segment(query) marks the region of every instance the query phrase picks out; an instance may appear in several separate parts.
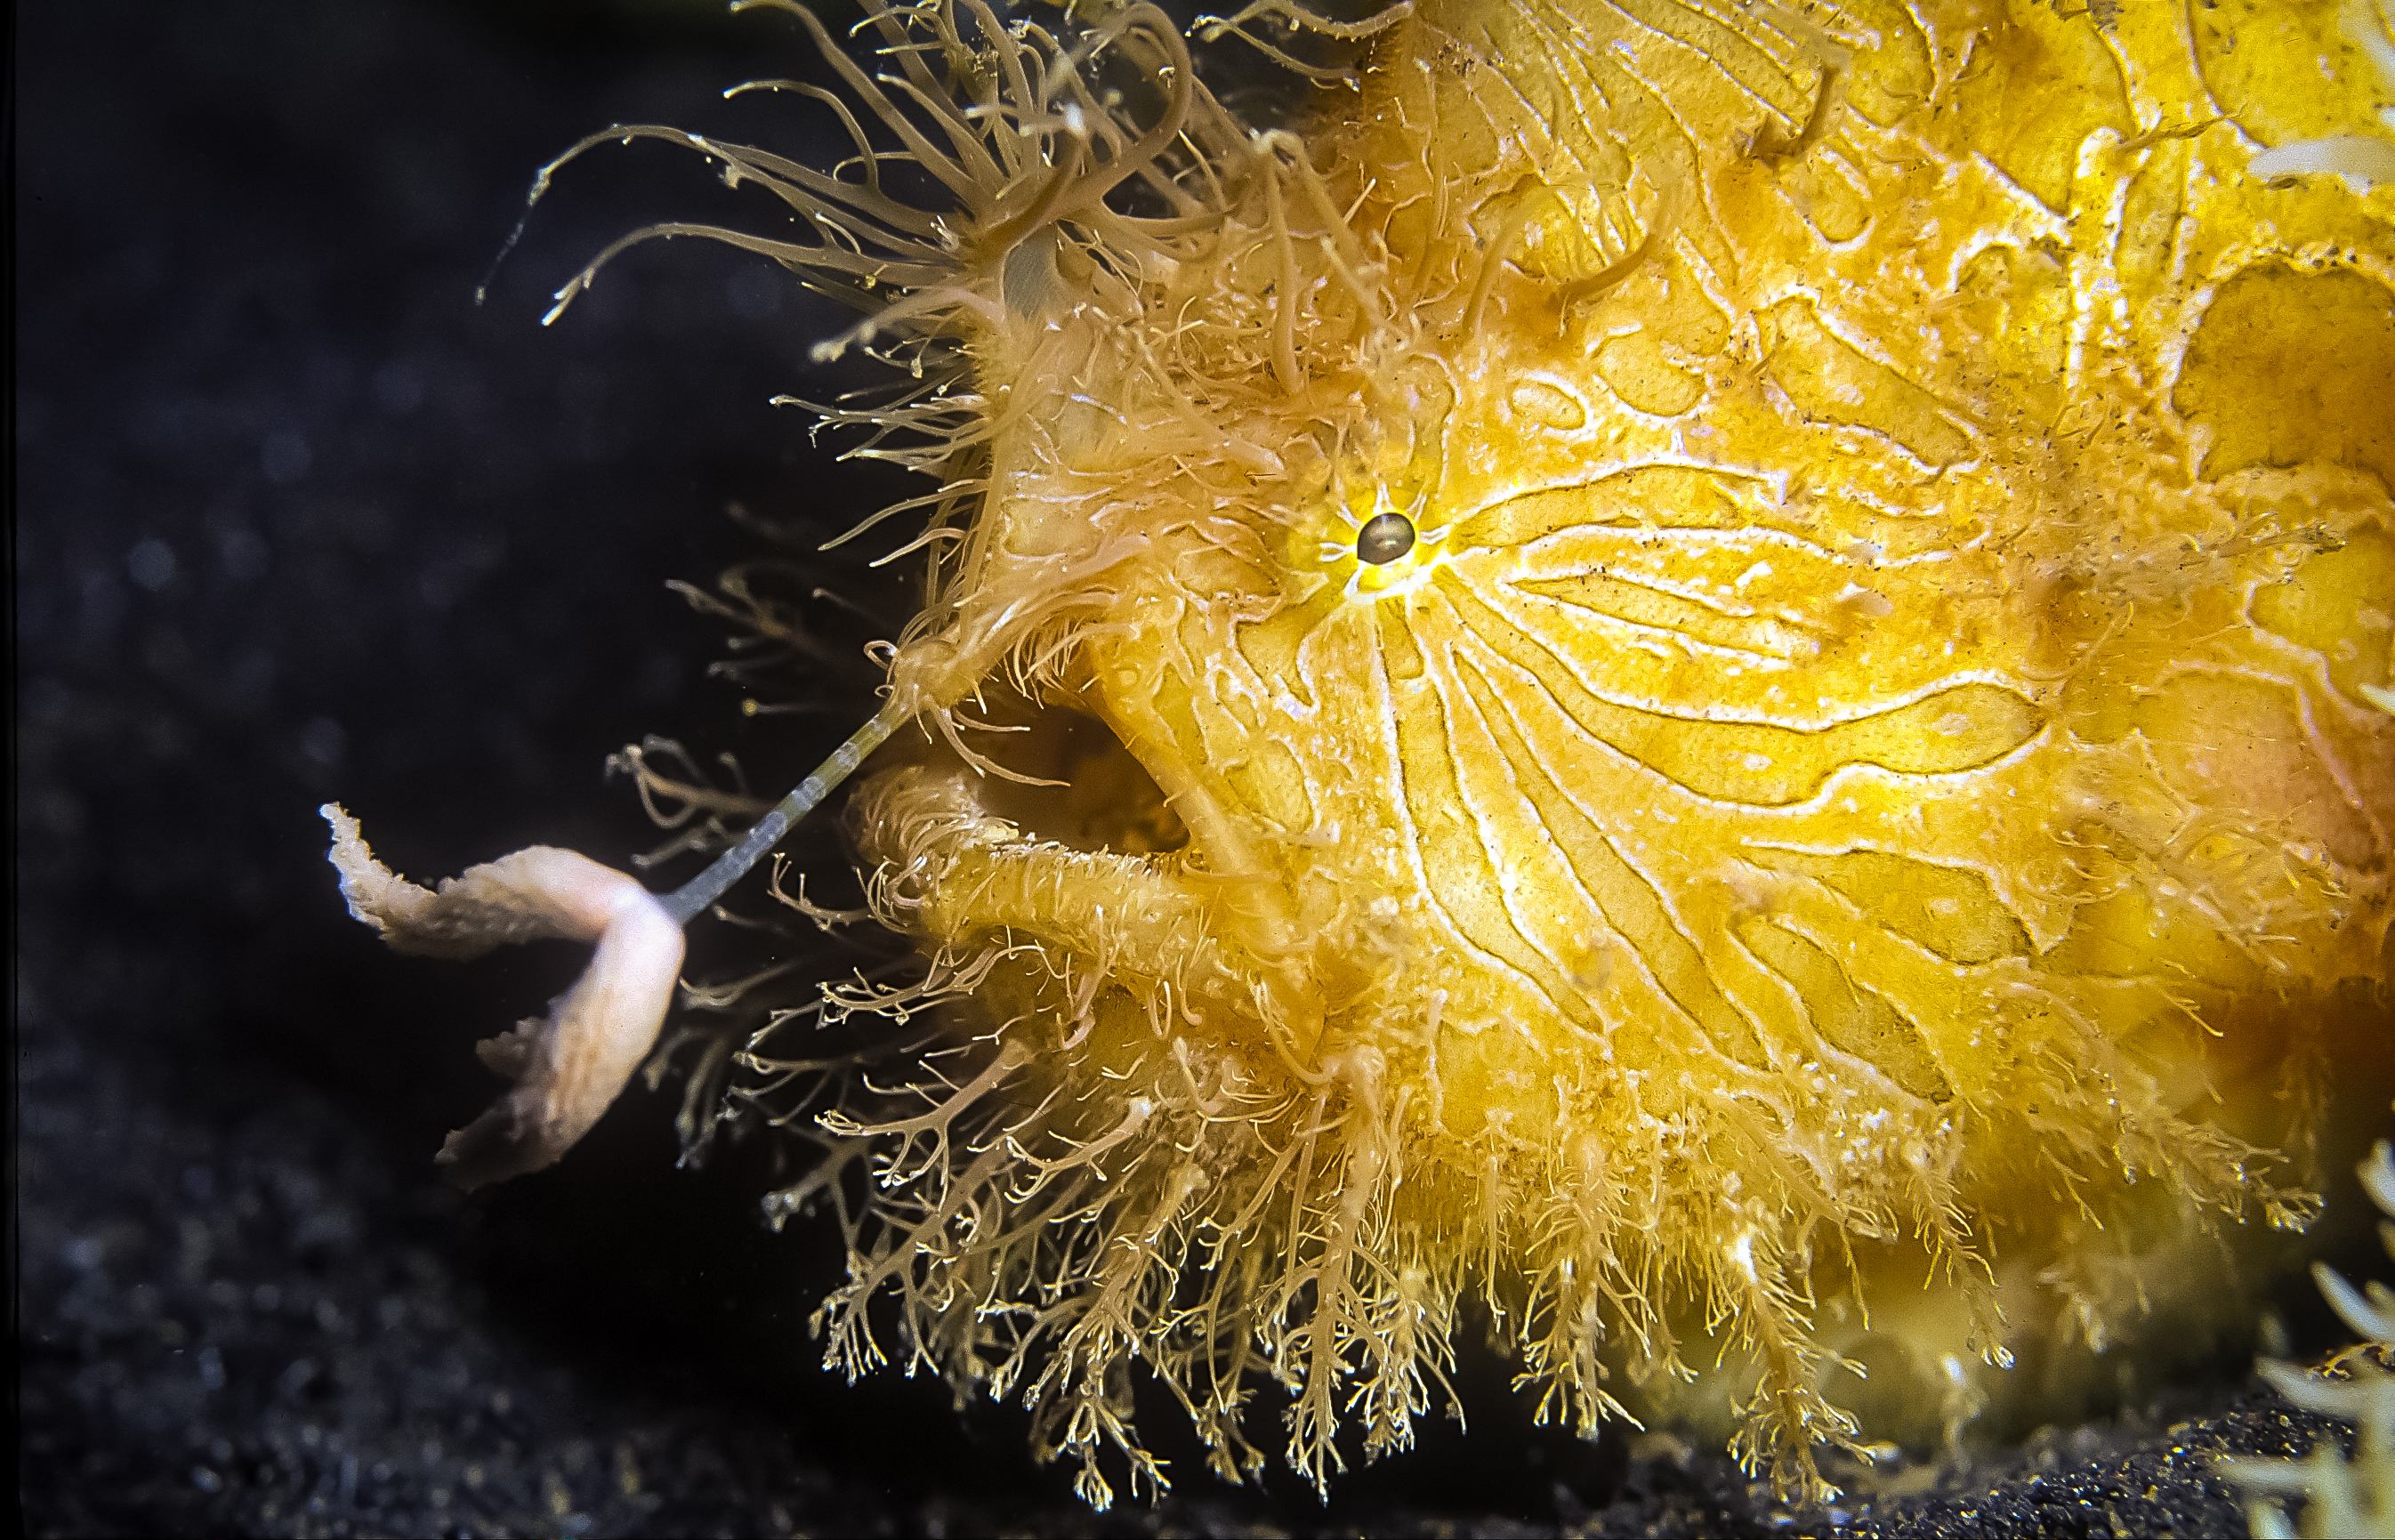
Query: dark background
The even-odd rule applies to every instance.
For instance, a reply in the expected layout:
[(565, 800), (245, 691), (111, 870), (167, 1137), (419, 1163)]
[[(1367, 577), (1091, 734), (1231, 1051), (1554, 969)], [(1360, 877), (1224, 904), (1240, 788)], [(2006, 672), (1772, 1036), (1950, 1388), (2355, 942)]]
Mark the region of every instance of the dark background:
[[(580, 964), (569, 949), (536, 949), (459, 967), (392, 957), (342, 912), (314, 806), (340, 798), (394, 868), (425, 881), (537, 841), (618, 863), (657, 841), (605, 755), (650, 731), (731, 750), (776, 790), (870, 709), (869, 690), (820, 671), (821, 716), (742, 717), (739, 688), (707, 672), (725, 631), (667, 591), (758, 551), (727, 506), (821, 537), (907, 488), (810, 446), (804, 416), (768, 398), (840, 389), (804, 352), (840, 320), (756, 258), (687, 240), (633, 253), (552, 327), (538, 325), (550, 291), (610, 238), (652, 219), (694, 215), (771, 228), (772, 206), (724, 192), (697, 157), (655, 144), (604, 149), (563, 176), (479, 308), (473, 298), (540, 165), (585, 132), (619, 121), (663, 121), (827, 158), (822, 121), (784, 101), (721, 100), (737, 79), (821, 73), (788, 17), (729, 17), (708, 0), (48, 2), (16, 10), (15, 687), (20, 1473), (33, 1533), (1766, 1533), (1839, 1522), (1855, 1532), (2102, 1533), (2243, 1525), (2207, 1468), (2212, 1450), (2303, 1448), (2308, 1431), (2235, 1384), (2198, 1393), (2192, 1424), (2166, 1406), (1913, 1479), (1918, 1491), (1793, 1521), (1710, 1454), (1620, 1432), (1592, 1448), (1531, 1422), (1497, 1365), (1468, 1364), (1474, 1432), (1429, 1423), (1423, 1450), (1348, 1480), (1329, 1510), (1281, 1475), (1262, 1494), (1224, 1490), (1177, 1444), (1175, 1500), (1093, 1517), (1024, 1454), (1022, 1418), (890, 1374), (853, 1390), (819, 1370), (805, 1318), (840, 1267), (826, 1226), (769, 1234), (756, 1216), (775, 1151), (756, 1138), (677, 1170), (672, 1095), (635, 1089), (561, 1168), (468, 1199), (435, 1180), (430, 1152), (496, 1091), (470, 1046), (545, 1001)], [(821, 580), (898, 623), (904, 601), (853, 563), (821, 561)]]

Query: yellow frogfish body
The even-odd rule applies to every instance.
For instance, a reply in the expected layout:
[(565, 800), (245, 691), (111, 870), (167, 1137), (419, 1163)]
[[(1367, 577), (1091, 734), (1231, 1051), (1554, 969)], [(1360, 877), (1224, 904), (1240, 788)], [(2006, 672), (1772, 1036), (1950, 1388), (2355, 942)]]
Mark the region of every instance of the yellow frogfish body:
[[(1075, 297), (1016, 304), (976, 364), (994, 422), (987, 498), (957, 576), (893, 670), (899, 689), (952, 700), (1016, 662), (1013, 727), (878, 773), (852, 808), (882, 913), (960, 979), (954, 1016), (1020, 1089), (987, 1122), (1020, 1152), (906, 1166), (908, 1208), (830, 1320), (860, 1337), (868, 1282), (905, 1294), (913, 1334), (951, 1374), (1041, 1405), (1052, 1450), (1131, 1443), (1119, 1366), (1135, 1356), (1173, 1385), (1231, 1465), (1250, 1377), (1287, 1387), (1291, 1460), (1319, 1477), (1347, 1408), (1371, 1450), (1399, 1444), (1439, 1383), (1462, 1300), (1477, 1301), (1556, 1409), (1591, 1427), (1621, 1396), (1737, 1426), (1740, 1452), (1803, 1489), (1816, 1444), (1919, 1436), (2002, 1396), (2014, 1355), (2136, 1336), (2148, 1314), (2221, 1296), (2222, 1234), (2301, 1227), (2322, 1080), (2388, 1048), (2388, 830), (2395, 815), (2395, 186), (2252, 170), (2268, 149), (2347, 137), (2384, 146), (2395, 87), (2335, 6), (2193, 13), (2182, 6), (1575, 4), (1423, 3), (1372, 46), (1351, 116), (1246, 152), (1271, 164), (1206, 248), (1103, 269)], [(1366, 560), (1375, 520), (1407, 549)]]
[[(1398, 1449), (1446, 1389), (1457, 1333), (1490, 1331), (1555, 1414), (1591, 1432), (1618, 1413), (1692, 1418), (1793, 1494), (1819, 1494), (1816, 1449), (1952, 1435), (1987, 1403), (2033, 1402), (2165, 1324), (2253, 1311), (2234, 1280), (2310, 1220), (2320, 1140), (2386, 1111), (2395, 720), (2395, 39), (2370, 1), (1424, 0), (1349, 29), (1358, 62), (1296, 130), (1258, 130), (1221, 108), (1153, 6), (1098, 7), (1080, 39), (960, 1), (871, 13), (886, 74), (849, 86), (958, 203), (927, 221), (875, 182), (743, 161), (844, 233), (771, 252), (800, 270), (878, 281), (867, 332), (953, 361), (941, 395), (908, 399), (947, 485), (926, 607), (891, 659), (892, 740), (848, 807), (875, 911), (927, 960), (906, 989), (835, 991), (825, 1015), (934, 1010), (939, 1030), (834, 1083), (830, 1163), (799, 1196), (852, 1180), (851, 1278), (822, 1312), (831, 1361), (857, 1373), (896, 1349), (972, 1390), (1026, 1401), (1042, 1454), (1160, 1482), (1131, 1421), (1132, 1365), (1171, 1387), (1229, 1477), (1254, 1471), (1279, 1416), (1290, 1462), (1319, 1482), (1348, 1454)], [(1215, 27), (1297, 49), (1270, 5)], [(787, 1027), (750, 1049), (763, 1069), (814, 1052)]]

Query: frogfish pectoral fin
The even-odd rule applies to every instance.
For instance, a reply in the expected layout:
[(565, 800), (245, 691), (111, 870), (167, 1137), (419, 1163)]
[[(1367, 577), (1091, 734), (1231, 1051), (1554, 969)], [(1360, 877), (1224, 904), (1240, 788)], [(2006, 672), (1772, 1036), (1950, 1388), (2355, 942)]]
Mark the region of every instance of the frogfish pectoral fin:
[(354, 820), (334, 803), (320, 809), (334, 830), (329, 856), (352, 914), (401, 952), (463, 960), (509, 943), (554, 938), (596, 943), (591, 962), (571, 988), (552, 1001), (547, 1017), (531, 1017), (477, 1047), (485, 1064), (517, 1083), (471, 1123), (449, 1135), (438, 1156), (453, 1181), (469, 1189), (544, 1168), (558, 1160), (594, 1125), (652, 1048), (672, 998), (683, 955), (683, 934), (657, 899), (632, 878), (570, 851), (536, 845), (479, 866), (430, 890), (397, 876), (373, 855)]

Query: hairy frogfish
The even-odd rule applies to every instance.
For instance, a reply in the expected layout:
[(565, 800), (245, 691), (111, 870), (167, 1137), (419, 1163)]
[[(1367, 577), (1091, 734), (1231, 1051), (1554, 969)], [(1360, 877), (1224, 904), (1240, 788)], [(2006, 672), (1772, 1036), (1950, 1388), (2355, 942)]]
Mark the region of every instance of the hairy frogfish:
[[(537, 846), (426, 890), (388, 872), (337, 807), (334, 857), (353, 909), (403, 949), (457, 956), (539, 935), (597, 943), (582, 982), (483, 1053), (517, 1086), (443, 1151), (470, 1185), (556, 1161), (653, 1050), (683, 960), (681, 925), (840, 783), (867, 909), (909, 961), (795, 998), (741, 1048), (747, 1095), (798, 1097), (820, 1162), (774, 1204), (836, 1208), (850, 1264), (815, 1319), (830, 1364), (856, 1375), (893, 1357), (1032, 1409), (1037, 1454), (1069, 1461), (1089, 1501), (1164, 1482), (1132, 1417), (1136, 1375), (1166, 1387), (1229, 1480), (1260, 1472), (1269, 1445), (1318, 1485), (1348, 1459), (1400, 1449), (1451, 1390), (1460, 1334), (1488, 1333), (1552, 1415), (1588, 1432), (1634, 1414), (1709, 1428), (1789, 1495), (1822, 1495), (1821, 1450), (1944, 1435), (2182, 1321), (2242, 1310), (2241, 1278), (2311, 1221), (2324, 1144), (2386, 1121), (2395, 714), (2395, 33), (2377, 0), (1439, 0), (1334, 21), (1269, 0), (1191, 33), (1153, 4), (871, 0), (845, 40), (794, 0), (745, 0), (814, 34), (840, 86), (801, 87), (852, 148), (819, 166), (669, 128), (610, 127), (684, 142), (786, 217), (769, 232), (714, 230), (862, 312), (823, 352), (857, 348), (897, 366), (886, 395), (837, 412), (938, 482), (907, 513), (921, 607), (887, 644), (881, 709), (705, 876), (669, 896), (573, 853)], [(1208, 84), (1224, 51), (1305, 79), (1283, 122), (1243, 118)]]

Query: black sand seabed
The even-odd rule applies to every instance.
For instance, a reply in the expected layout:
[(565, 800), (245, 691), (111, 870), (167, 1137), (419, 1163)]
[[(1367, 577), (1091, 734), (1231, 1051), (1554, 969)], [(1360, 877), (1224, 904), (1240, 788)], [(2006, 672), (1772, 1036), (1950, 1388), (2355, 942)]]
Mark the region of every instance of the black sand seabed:
[(736, 750), (763, 783), (814, 757), (833, 723), (736, 715), (737, 690), (703, 673), (721, 633), (667, 591), (752, 551), (724, 506), (828, 533), (892, 487), (830, 463), (770, 394), (837, 389), (803, 354), (836, 317), (782, 288), (759, 260), (686, 242), (634, 257), (554, 328), (536, 325), (548, 293), (605, 240), (644, 219), (733, 210), (696, 161), (659, 146), (608, 151), (567, 179), (479, 310), (472, 297), (537, 165), (589, 127), (643, 119), (772, 137), (787, 117), (715, 96), (730, 80), (815, 69), (787, 22), (692, 3), (99, 5), (53, 0), (17, 10), (16, 687), (19, 1458), (25, 1529), (33, 1534), (1601, 1533), (2223, 1534), (2244, 1528), (2210, 1457), (2308, 1448), (2317, 1427), (2242, 1384), (1899, 1481), (1917, 1490), (1792, 1516), (1712, 1455), (1624, 1436), (1589, 1446), (1531, 1423), (1495, 1366), (1473, 1368), (1474, 1431), (1431, 1424), (1422, 1451), (1346, 1481), (1329, 1509), (1282, 1477), (1262, 1494), (1224, 1490), (1186, 1457), (1174, 1498), (1095, 1516), (1023, 1455), (1022, 1420), (892, 1374), (853, 1390), (817, 1369), (805, 1315), (838, 1269), (820, 1227), (771, 1235), (755, 1219), (772, 1156), (761, 1140), (677, 1171), (669, 1095), (634, 1092), (561, 1169), (468, 1200), (438, 1184), (428, 1156), (494, 1089), (469, 1047), (561, 986), (576, 959), (546, 949), (457, 968), (388, 956), (340, 911), (313, 807), (340, 797), (400, 870), (428, 878), (537, 840), (620, 861), (654, 839), (604, 754), (649, 730)]

